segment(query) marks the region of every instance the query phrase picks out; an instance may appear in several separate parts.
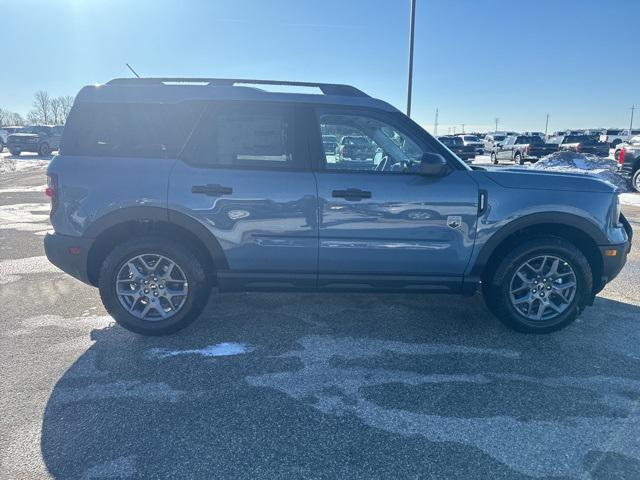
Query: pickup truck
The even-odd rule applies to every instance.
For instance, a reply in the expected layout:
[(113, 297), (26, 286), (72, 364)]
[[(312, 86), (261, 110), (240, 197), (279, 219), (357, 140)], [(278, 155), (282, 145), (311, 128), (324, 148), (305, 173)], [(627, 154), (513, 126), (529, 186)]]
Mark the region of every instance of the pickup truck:
[(624, 178), (628, 180), (630, 185), (635, 191), (640, 192), (640, 143), (628, 145), (621, 149), (617, 157), (617, 160), (619, 172)]
[(631, 137), (636, 135), (640, 135), (640, 129), (608, 129), (600, 135), (600, 141), (610, 144), (610, 148), (616, 148), (619, 144), (630, 141)]
[(500, 160), (504, 160), (513, 161), (522, 165), (526, 161), (535, 162), (542, 157), (557, 151), (557, 146), (545, 143), (539, 136), (535, 135), (531, 136), (514, 135), (508, 137), (503, 141), (496, 144), (491, 151), (491, 159), (494, 164), (498, 164)]
[(609, 144), (599, 141), (595, 136), (581, 135), (568, 135), (564, 136), (557, 136), (549, 140), (549, 143), (557, 145), (557, 150), (561, 151), (563, 150), (574, 151), (580, 153), (588, 153), (603, 157), (607, 157), (609, 154)]
[(640, 135), (636, 135), (632, 137), (626, 142), (625, 142), (618, 144), (615, 148), (614, 155), (614, 159), (618, 160), (620, 151), (624, 148), (629, 147), (631, 147), (640, 146)]
[(475, 158), (476, 154), (477, 147), (472, 145), (465, 145), (463, 139), (457, 136), (442, 136), (437, 139), (446, 146), (450, 150), (461, 159), (467, 162), (472, 159)]
[(475, 147), (475, 151), (477, 155), (484, 155), (484, 141), (475, 135), (462, 134), (458, 136), (462, 139), (465, 146), (471, 146)]

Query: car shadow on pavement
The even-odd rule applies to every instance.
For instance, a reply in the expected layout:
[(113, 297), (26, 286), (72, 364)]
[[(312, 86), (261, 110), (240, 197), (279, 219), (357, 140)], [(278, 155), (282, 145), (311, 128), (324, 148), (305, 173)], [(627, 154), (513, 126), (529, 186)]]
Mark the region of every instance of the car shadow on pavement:
[(232, 294), (213, 298), (197, 323), (176, 335), (159, 338), (138, 337), (116, 326), (92, 330), (93, 345), (71, 366), (54, 388), (47, 405), (42, 426), (41, 449), (49, 472), (56, 478), (128, 477), (135, 478), (526, 478), (530, 477), (629, 478), (640, 476), (640, 346), (637, 325), (640, 307), (601, 298), (570, 328), (548, 336), (530, 336), (510, 332), (489, 315), (478, 296), (465, 300), (449, 296)]

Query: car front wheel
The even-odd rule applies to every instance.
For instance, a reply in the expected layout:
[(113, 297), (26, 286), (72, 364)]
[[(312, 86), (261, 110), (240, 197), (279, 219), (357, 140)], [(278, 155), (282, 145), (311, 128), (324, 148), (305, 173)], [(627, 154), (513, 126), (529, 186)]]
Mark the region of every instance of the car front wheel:
[(494, 164), (498, 164), (498, 160), (496, 155), (495, 152), (492, 152), (490, 156), (491, 162)]
[(637, 170), (636, 170), (632, 177), (632, 179), (631, 183), (632, 187), (635, 191), (640, 192), (640, 169), (639, 169)]
[(506, 325), (518, 331), (526, 333), (547, 333), (559, 330), (573, 322), (586, 303), (592, 291), (592, 273), (588, 261), (579, 249), (564, 239), (553, 237), (541, 237), (528, 241), (513, 249), (499, 264), (485, 291), (485, 297), (491, 311)]
[(106, 309), (120, 325), (131, 331), (146, 335), (162, 335), (172, 333), (184, 328), (196, 319), (206, 304), (210, 290), (200, 261), (188, 250), (180, 244), (168, 239), (151, 237), (143, 237), (124, 242), (115, 248), (106, 258), (101, 267), (98, 284), (101, 297)]

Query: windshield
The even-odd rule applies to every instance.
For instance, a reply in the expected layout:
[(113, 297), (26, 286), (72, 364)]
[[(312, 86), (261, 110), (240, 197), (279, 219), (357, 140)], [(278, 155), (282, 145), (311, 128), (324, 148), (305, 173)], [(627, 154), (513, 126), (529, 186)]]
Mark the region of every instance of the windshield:
[(474, 136), (465, 136), (464, 139), (465, 141), (476, 142), (480, 142), (480, 139), (478, 137)]
[(502, 141), (507, 137), (504, 135), (494, 135), (493, 138), (494, 142), (498, 142)]
[(369, 144), (368, 140), (364, 137), (344, 137), (342, 141), (343, 144), (347, 145), (364, 146), (368, 146)]

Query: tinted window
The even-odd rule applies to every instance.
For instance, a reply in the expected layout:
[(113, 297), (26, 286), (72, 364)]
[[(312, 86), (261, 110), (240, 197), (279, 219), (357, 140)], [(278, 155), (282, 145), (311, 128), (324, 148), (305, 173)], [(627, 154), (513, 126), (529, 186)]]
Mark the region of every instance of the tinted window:
[(504, 135), (494, 135), (493, 137), (493, 141), (495, 142), (499, 142), (504, 140), (507, 137)]
[(216, 166), (241, 166), (272, 167), (276, 168), (292, 166), (293, 162), (292, 146), (293, 132), (291, 119), (288, 110), (274, 105), (232, 106), (214, 106), (206, 113), (184, 151), (184, 159), (194, 164)]
[(537, 145), (542, 144), (544, 143), (540, 137), (536, 136), (519, 136), (516, 143), (521, 144), (532, 144)]
[(129, 157), (152, 157), (175, 158), (182, 148), (186, 140), (204, 109), (203, 103), (184, 102), (177, 104), (167, 104), (79, 103), (74, 106), (65, 127), (61, 148), (61, 152), (66, 155), (106, 156)]
[(607, 136), (608, 135), (619, 135), (621, 131), (622, 130), (610, 129), (606, 131)]
[(572, 135), (565, 137), (565, 138), (563, 143), (567, 144), (578, 143), (595, 143), (598, 141), (593, 137), (592, 137), (584, 135)]
[(423, 150), (403, 131), (395, 126), (375, 118), (362, 115), (324, 113), (319, 116), (319, 121), (321, 133), (336, 135), (340, 140), (340, 145), (335, 154), (325, 153), (325, 168), (329, 170), (365, 171), (400, 173), (407, 173), (416, 172), (423, 155)]

